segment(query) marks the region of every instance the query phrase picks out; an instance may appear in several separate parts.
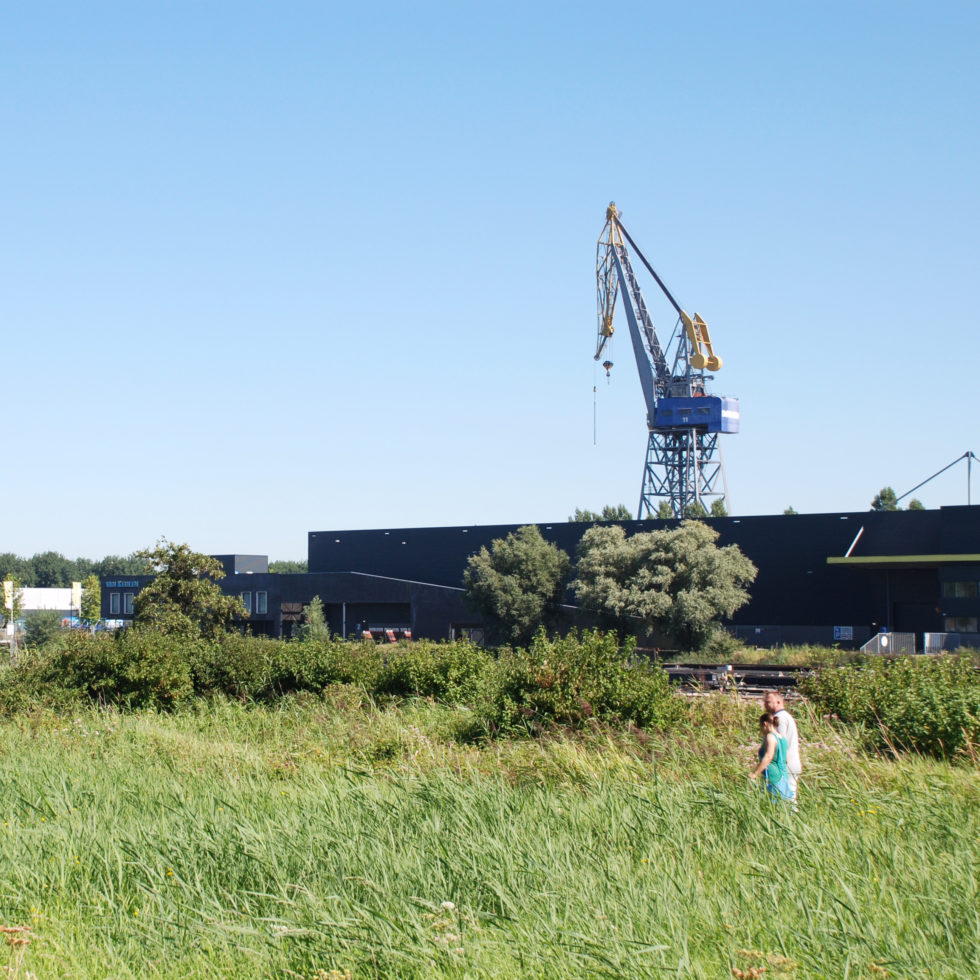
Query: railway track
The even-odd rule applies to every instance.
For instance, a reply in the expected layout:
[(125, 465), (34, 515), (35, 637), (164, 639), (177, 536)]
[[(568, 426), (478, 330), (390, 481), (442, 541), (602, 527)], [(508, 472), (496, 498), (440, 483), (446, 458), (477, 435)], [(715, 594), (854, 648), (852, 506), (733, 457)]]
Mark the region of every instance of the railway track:
[(729, 690), (752, 696), (775, 690), (791, 694), (795, 693), (798, 679), (812, 671), (813, 667), (764, 664), (742, 665), (723, 664), (719, 665), (693, 664), (663, 661), (660, 665), (676, 685), (686, 690), (698, 691), (717, 690)]

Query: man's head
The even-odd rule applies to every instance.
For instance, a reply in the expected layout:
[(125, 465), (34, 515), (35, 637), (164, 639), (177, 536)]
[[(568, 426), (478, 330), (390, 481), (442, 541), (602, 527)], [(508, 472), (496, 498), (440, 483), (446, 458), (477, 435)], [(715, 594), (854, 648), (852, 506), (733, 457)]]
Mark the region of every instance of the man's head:
[(784, 709), (784, 701), (782, 696), (779, 692), (773, 691), (768, 691), (764, 697), (764, 706), (766, 711), (774, 713)]

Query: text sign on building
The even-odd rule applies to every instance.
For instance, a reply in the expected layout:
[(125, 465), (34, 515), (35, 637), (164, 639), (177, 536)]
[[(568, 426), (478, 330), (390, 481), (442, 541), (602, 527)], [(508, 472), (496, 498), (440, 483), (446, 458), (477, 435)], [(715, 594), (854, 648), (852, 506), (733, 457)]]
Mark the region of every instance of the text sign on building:
[(834, 626), (833, 631), (833, 637), (835, 641), (853, 641), (854, 638), (852, 626)]

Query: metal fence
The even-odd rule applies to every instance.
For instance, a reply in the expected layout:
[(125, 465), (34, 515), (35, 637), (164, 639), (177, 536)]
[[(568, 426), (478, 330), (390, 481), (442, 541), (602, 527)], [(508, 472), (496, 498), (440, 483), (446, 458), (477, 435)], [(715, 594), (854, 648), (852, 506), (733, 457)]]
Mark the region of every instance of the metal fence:
[(888, 633), (878, 633), (861, 646), (861, 651), (867, 653), (906, 655), (916, 654), (915, 633), (906, 633), (890, 632)]
[(951, 633), (924, 633), (924, 653), (936, 653), (955, 650), (963, 647), (980, 648), (980, 634)]

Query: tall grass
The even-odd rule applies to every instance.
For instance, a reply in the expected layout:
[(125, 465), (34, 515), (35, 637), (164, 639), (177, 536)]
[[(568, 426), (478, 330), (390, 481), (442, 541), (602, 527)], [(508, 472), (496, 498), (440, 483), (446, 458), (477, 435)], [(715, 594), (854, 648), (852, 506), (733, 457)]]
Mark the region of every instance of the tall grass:
[(595, 726), (571, 737), (462, 746), (450, 738), (458, 712), (420, 701), (382, 709), (349, 688), (335, 688), (324, 698), (290, 699), (271, 709), (218, 701), (177, 714), (98, 712), (20, 714), (0, 722), (0, 925), (30, 927), (30, 945), (7, 948), (17, 975), (92, 977), (373, 977), (721, 977), (763, 966), (771, 977), (973, 977), (980, 957), (978, 909), (978, 783), (976, 769), (916, 759), (888, 763), (860, 756), (851, 742), (801, 716), (809, 773), (798, 812), (771, 803), (744, 779), (755, 750), (754, 711), (717, 697), (697, 704), (673, 736), (651, 736)]

